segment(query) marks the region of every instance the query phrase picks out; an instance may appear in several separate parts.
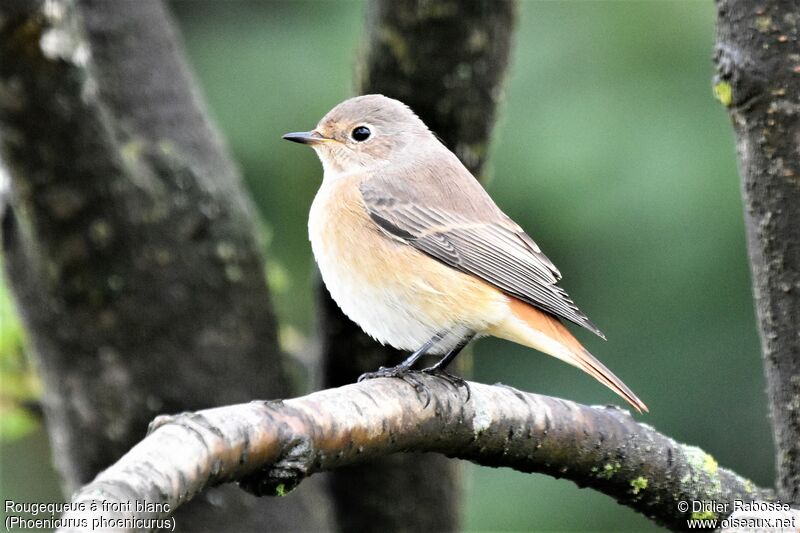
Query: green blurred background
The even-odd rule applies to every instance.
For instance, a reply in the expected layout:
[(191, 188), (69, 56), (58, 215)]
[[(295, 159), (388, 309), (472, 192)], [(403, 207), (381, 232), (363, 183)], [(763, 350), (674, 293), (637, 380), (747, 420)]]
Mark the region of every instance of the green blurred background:
[[(646, 401), (652, 412), (640, 419), (679, 440), (703, 447), (721, 463), (765, 486), (773, 480), (772, 448), (749, 278), (733, 138), (726, 112), (710, 93), (715, 10), (711, 1), (605, 2), (528, 2), (522, 2), (511, 71), (492, 148), (488, 188), (500, 206), (532, 235), (564, 274), (563, 286), (607, 335), (608, 343), (580, 331), (580, 339)], [(195, 0), (172, 2), (200, 86), (270, 230), (269, 271), (285, 341), (300, 346), (313, 325), (312, 284), (313, 263), (306, 235), (306, 215), (322, 173), (313, 152), (279, 140), (282, 132), (310, 129), (331, 106), (354, 94), (353, 78), (362, 34), (365, 3), (352, 1), (216, 2)], [(607, 497), (562, 480), (467, 465), (466, 530), (644, 530), (655, 526)], [(620, 401), (612, 393), (572, 367), (510, 343), (486, 339), (475, 345), (474, 379), (596, 404)], [(2, 442), (2, 499), (53, 501), (59, 495), (42, 430)], [(0, 302), (0, 348), (4, 354), (3, 390), (8, 392), (17, 334)]]

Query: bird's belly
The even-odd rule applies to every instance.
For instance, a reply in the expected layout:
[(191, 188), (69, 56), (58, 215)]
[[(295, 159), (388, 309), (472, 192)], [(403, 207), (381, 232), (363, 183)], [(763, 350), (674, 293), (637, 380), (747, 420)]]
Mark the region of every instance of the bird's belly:
[(448, 334), (431, 352), (436, 353), (446, 352), (471, 330), (479, 334), (507, 316), (508, 300), (503, 294), (474, 277), (461, 273), (386, 235), (372, 222), (361, 202), (357, 187), (353, 186), (350, 192), (335, 186), (323, 185), (313, 203), (309, 219), (309, 234), (315, 258), (324, 282), (333, 299), (346, 315), (379, 342), (405, 350), (415, 350), (436, 335)]

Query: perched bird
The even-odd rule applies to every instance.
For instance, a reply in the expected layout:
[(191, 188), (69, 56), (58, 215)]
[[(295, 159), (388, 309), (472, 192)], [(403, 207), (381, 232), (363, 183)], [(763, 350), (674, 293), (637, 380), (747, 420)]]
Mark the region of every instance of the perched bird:
[(435, 365), (425, 371), (439, 374), (473, 337), (492, 335), (539, 350), (580, 368), (614, 391), (641, 412), (648, 410), (643, 402), (618, 378), (580, 344), (559, 319), (570, 321), (606, 338), (557, 284), (562, 274), (521, 227), (502, 212), (477, 180), (405, 104), (378, 94), (354, 97), (337, 105), (310, 131), (284, 134), (284, 139), (312, 146), (321, 161), (325, 176), (309, 212), (309, 234), (313, 252), (325, 285), (342, 311), (378, 342), (414, 353), (400, 364), (361, 377), (406, 376), (417, 359), (426, 353), (443, 355)]

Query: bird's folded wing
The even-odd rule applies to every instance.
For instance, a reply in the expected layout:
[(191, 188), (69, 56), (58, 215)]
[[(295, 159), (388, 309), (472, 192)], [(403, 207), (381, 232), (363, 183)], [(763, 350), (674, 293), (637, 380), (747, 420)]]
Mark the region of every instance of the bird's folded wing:
[[(573, 322), (605, 338), (601, 331), (580, 311), (564, 290), (556, 285), (561, 276), (558, 270), (524, 231), (496, 207), (487, 195), (482, 200), (487, 203), (479, 210), (452, 209), (455, 199), (443, 197), (436, 203), (429, 199), (408, 198), (409, 193), (379, 177), (362, 182), (360, 188), (365, 205), (373, 221), (391, 236), (454, 268), (482, 279), (506, 293), (554, 315)], [(459, 195), (459, 191), (448, 191), (452, 194)]]

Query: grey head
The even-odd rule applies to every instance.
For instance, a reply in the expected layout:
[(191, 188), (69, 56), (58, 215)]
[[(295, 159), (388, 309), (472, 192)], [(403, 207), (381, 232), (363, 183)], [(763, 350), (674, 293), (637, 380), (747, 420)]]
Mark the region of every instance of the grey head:
[(326, 173), (340, 174), (381, 165), (396, 163), (412, 158), (415, 147), (422, 150), (432, 141), (437, 145), (441, 144), (411, 109), (400, 101), (376, 94), (351, 98), (337, 105), (323, 117), (313, 131), (284, 134), (283, 139), (310, 145), (318, 154)]

